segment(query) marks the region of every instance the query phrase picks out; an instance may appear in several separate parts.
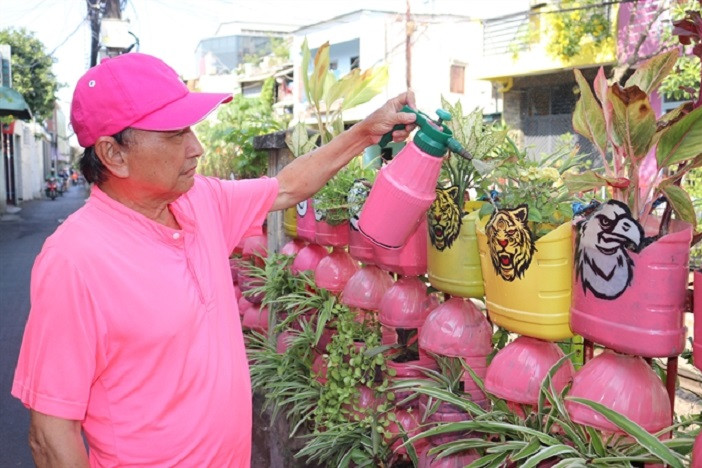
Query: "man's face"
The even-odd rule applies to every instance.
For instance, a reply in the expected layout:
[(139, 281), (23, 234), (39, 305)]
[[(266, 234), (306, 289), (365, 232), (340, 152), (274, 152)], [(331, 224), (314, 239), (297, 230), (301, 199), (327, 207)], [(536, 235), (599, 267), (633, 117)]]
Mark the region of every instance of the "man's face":
[(194, 176), (199, 156), (203, 154), (203, 148), (189, 126), (188, 127), (177, 131), (160, 132), (132, 129), (129, 136), (128, 153), (128, 161), (129, 175), (126, 181), (137, 191), (151, 198), (171, 200), (176, 198), (191, 188), (194, 182)]

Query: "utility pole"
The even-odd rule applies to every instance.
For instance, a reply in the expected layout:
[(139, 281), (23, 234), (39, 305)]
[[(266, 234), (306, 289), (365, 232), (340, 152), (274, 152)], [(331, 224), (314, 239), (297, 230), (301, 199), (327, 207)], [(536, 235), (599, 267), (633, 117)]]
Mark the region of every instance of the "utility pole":
[(121, 19), (120, 0), (86, 0), (87, 4), (91, 27), (91, 54), (90, 67), (96, 66), (100, 48), (100, 42), (101, 22), (103, 18), (108, 19)]
[(411, 39), (414, 29), (414, 23), (411, 19), (410, 0), (406, 0), (406, 16), (405, 20), (406, 34), (405, 44), (406, 66), (406, 86), (408, 90), (411, 89), (411, 84), (412, 70), (411, 63), (412, 65), (411, 56)]

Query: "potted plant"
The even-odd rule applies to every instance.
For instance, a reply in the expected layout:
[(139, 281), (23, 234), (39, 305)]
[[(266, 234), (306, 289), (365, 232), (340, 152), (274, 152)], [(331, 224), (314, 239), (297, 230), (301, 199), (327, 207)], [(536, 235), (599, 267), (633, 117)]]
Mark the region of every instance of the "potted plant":
[[(478, 187), (478, 181), (481, 177), (480, 167), (484, 174), (488, 167), (495, 164), (500, 156), (505, 154), (495, 150), (505, 141), (506, 130), (484, 124), (483, 112), (477, 109), (465, 116), (460, 101), (452, 105), (442, 97), (442, 107), (452, 115), (452, 119), (446, 123), (452, 132), (454, 137), (472, 157), (471, 161), (452, 152), (444, 161), (436, 190), (437, 196), (427, 213), (428, 238), (427, 265), (428, 279), (432, 286), (451, 295), (465, 297), (483, 297), (484, 291), (475, 228), (478, 211), (483, 202), (471, 198), (471, 191)], [(476, 193), (474, 198), (479, 198), (482, 194)]]
[[(650, 357), (666, 357), (680, 354), (684, 347), (683, 313), (685, 306), (690, 246), (696, 220), (690, 197), (679, 184), (689, 170), (702, 164), (702, 149), (698, 136), (702, 130), (702, 108), (699, 101), (688, 103), (656, 120), (649, 96), (672, 70), (678, 56), (677, 48), (654, 57), (639, 67), (622, 87), (619, 83), (608, 83), (601, 68), (594, 82), (594, 93), (580, 72), (574, 71), (581, 93), (573, 118), (574, 129), (593, 142), (601, 158), (603, 168), (571, 176), (565, 180), (573, 190), (605, 190), (609, 199), (576, 226), (576, 246), (574, 254), (573, 297), (571, 324), (573, 331), (593, 341), (622, 352)], [(663, 200), (666, 208), (654, 210), (656, 202)], [(702, 55), (698, 45), (695, 55)]]
[(506, 144), (500, 149), (510, 155), (490, 171), (491, 178), (497, 182), (485, 181), (487, 193), (492, 193), (485, 205), (481, 209), (477, 232), (487, 309), (492, 322), (512, 332), (545, 340), (553, 341), (572, 337), (569, 325), (569, 311), (571, 296), (572, 244), (570, 221), (573, 215), (572, 204), (574, 197), (567, 191), (562, 179), (563, 174), (580, 164), (581, 160), (571, 142), (566, 142), (552, 154), (536, 160), (528, 158), (525, 152), (521, 150), (508, 138)]
[[(465, 421), (439, 424), (409, 439), (407, 443), (444, 434), (468, 433), (468, 435), (449, 443), (431, 448), (428, 453), (440, 459), (460, 451), (477, 450), (480, 456), (471, 466), (543, 467), (550, 466), (588, 467), (593, 466), (639, 466), (645, 463), (665, 463), (669, 466), (682, 468), (689, 465), (694, 436), (700, 423), (699, 418), (682, 419), (652, 435), (635, 422), (600, 403), (576, 397), (565, 397), (569, 385), (560, 392), (555, 391), (552, 381), (553, 376), (569, 357), (564, 355), (549, 371), (540, 387), (538, 403), (525, 418), (510, 411), (506, 402), (488, 393), (493, 404), (490, 412), (457, 398), (452, 393), (441, 390), (417, 387), (417, 393), (429, 393), (435, 398), (458, 405), (471, 414), (471, 418)], [(594, 428), (573, 422), (566, 408), (567, 401), (591, 408), (619, 429), (623, 435), (605, 434)], [(472, 372), (477, 385), (482, 386), (482, 380)], [(672, 438), (663, 440), (658, 439), (665, 434), (672, 434)]]

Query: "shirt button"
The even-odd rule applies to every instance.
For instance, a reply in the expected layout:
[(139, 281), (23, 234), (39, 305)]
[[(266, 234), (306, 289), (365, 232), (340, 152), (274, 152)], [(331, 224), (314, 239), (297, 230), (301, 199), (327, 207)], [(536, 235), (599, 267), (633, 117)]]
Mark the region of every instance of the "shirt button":
[(181, 237), (180, 233), (176, 232), (174, 232), (172, 237), (176, 240), (180, 238)]

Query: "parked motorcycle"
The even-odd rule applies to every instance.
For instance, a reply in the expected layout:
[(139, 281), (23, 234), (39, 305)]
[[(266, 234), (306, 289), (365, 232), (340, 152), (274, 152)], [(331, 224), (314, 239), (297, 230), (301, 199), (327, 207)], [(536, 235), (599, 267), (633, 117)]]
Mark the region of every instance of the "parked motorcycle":
[(52, 177), (46, 180), (45, 193), (47, 197), (51, 198), (51, 200), (55, 200), (59, 193), (58, 188), (58, 183), (56, 179)]

